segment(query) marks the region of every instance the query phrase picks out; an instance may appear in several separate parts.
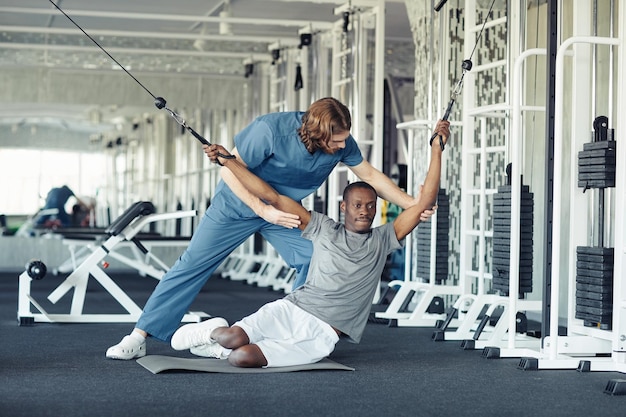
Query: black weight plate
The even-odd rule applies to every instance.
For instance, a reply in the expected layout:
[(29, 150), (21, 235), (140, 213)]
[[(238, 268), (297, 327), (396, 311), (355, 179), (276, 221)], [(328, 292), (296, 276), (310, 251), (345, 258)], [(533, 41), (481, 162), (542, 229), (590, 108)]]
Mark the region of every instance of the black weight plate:
[(588, 320), (597, 323), (606, 323), (610, 324), (612, 319), (612, 315), (597, 315), (584, 312), (582, 312), (576, 311), (575, 318), (579, 319)]
[(610, 188), (615, 187), (616, 183), (614, 177), (613, 179), (599, 180), (590, 180), (578, 181), (578, 187), (581, 188), (590, 189), (595, 188), (593, 189)]
[(579, 171), (578, 180), (578, 181), (593, 180), (603, 180), (614, 179), (615, 177), (615, 173), (613, 172), (609, 172), (587, 173), (580, 173)]
[(581, 276), (577, 276), (576, 278), (576, 282), (578, 283), (594, 285), (604, 286), (613, 284), (613, 278), (593, 278)]
[(613, 304), (612, 300), (607, 301), (597, 300), (582, 298), (576, 298), (576, 306), (583, 306), (601, 309), (604, 311), (611, 310), (612, 312)]
[(600, 255), (590, 255), (579, 253), (577, 256), (577, 261), (592, 263), (597, 264), (607, 264), (612, 265), (614, 262), (614, 255), (608, 255), (604, 256)]
[(617, 159), (613, 156), (605, 156), (603, 157), (590, 157), (586, 158), (584, 157), (578, 159), (578, 166), (595, 165), (615, 165)]
[(615, 149), (616, 147), (616, 141), (613, 141), (604, 140), (600, 141), (584, 143), (583, 146), (583, 150), (587, 151), (588, 150), (609, 149)]
[(577, 290), (576, 293), (576, 297), (584, 298), (589, 299), (605, 301), (609, 300), (613, 300), (613, 294), (611, 293), (596, 293), (594, 292)]
[(599, 269), (595, 269), (577, 268), (576, 271), (577, 271), (576, 276), (579, 277), (586, 277), (600, 279), (613, 279), (614, 274), (612, 269), (604, 269), (606, 270)]
[[(585, 165), (579, 166), (579, 174), (594, 173), (605, 173), (614, 175), (616, 169), (616, 165), (601, 164), (599, 165)], [(579, 177), (580, 179), (580, 174)]]
[(577, 268), (591, 270), (613, 270), (613, 264), (601, 263), (585, 262), (577, 261), (576, 264)]
[(587, 246), (576, 246), (576, 253), (580, 254), (593, 255), (601, 255), (603, 256), (614, 255), (614, 248), (610, 247), (603, 247), (595, 246), (591, 247)]
[(607, 294), (612, 294), (613, 292), (613, 286), (611, 285), (596, 285), (590, 284), (576, 283), (576, 289), (578, 290), (598, 293)]
[(587, 150), (579, 151), (578, 154), (578, 158), (587, 158), (608, 157), (615, 157), (616, 155), (616, 150), (614, 149), (597, 149), (595, 150)]
[[(512, 186), (510, 185), (503, 185), (498, 187), (497, 186), (498, 193), (503, 192), (508, 192), (510, 193), (512, 189)], [(529, 193), (529, 186), (527, 185), (522, 185), (521, 192), (524, 193)]]
[(586, 306), (577, 305), (576, 307), (576, 311), (581, 313), (585, 313), (591, 315), (599, 317), (611, 316), (612, 314), (612, 308), (610, 309), (597, 308)]

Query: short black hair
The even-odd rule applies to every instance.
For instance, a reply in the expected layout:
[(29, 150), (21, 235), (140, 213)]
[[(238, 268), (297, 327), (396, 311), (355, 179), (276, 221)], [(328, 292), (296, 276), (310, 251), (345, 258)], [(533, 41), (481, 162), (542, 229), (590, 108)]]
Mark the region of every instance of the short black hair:
[(351, 183), (347, 186), (346, 186), (343, 192), (343, 200), (346, 201), (349, 195), (353, 189), (355, 189), (359, 188), (366, 189), (372, 191), (375, 196), (378, 197), (376, 190), (369, 184), (363, 181), (359, 181)]

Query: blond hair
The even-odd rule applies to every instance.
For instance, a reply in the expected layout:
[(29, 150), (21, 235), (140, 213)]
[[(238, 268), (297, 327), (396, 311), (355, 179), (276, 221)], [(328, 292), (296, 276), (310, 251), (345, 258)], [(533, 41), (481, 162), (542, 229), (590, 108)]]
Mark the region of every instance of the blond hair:
[(351, 116), (347, 107), (337, 100), (331, 97), (328, 97), (317, 100), (311, 105), (302, 118), (302, 126), (297, 130), (300, 137), (307, 150), (312, 153), (319, 149), (326, 152), (330, 152), (329, 143), (333, 135), (350, 131), (351, 127)]

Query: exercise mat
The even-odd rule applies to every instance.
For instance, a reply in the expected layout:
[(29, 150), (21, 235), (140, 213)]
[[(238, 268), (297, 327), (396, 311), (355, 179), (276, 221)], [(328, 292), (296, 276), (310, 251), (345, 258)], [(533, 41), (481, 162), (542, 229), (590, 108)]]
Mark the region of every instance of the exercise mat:
[(227, 360), (214, 359), (210, 358), (184, 358), (161, 355), (148, 355), (137, 360), (138, 365), (139, 364), (154, 374), (165, 371), (180, 370), (220, 373), (266, 373), (289, 372), (316, 370), (335, 370), (354, 371), (354, 368), (343, 365), (326, 358), (316, 363), (304, 365), (266, 368), (241, 368), (230, 365)]

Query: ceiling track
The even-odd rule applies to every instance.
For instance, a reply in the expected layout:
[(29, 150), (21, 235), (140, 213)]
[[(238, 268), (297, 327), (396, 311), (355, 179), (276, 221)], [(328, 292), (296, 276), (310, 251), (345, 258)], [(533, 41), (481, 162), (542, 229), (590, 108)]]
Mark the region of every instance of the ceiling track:
[[(237, 18), (239, 17), (185, 15), (145, 13), (115, 12), (75, 10), (66, 10), (67, 14), (72, 17), (76, 16), (134, 20), (149, 20), (158, 21), (204, 23), (222, 23), (265, 26), (300, 27), (310, 27), (314, 30), (331, 30), (333, 26), (333, 22), (284, 19)], [(58, 15), (57, 11), (53, 9), (10, 7), (0, 7), (0, 13), (30, 14), (51, 15)]]

